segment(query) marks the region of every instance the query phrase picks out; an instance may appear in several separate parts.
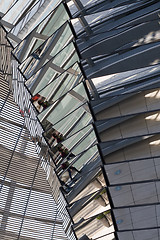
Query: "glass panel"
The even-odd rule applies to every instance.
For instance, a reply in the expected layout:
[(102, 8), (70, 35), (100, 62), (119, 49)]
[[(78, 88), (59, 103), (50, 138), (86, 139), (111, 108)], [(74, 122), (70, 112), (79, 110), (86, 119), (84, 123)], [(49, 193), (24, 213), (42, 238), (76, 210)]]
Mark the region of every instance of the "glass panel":
[[(22, 61), (30, 54), (34, 52), (40, 45), (58, 29), (68, 20), (69, 20), (69, 17), (65, 8), (63, 4), (60, 5), (42, 22), (21, 42), (14, 50), (13, 53), (16, 57)], [(18, 36), (20, 39), (21, 37), (20, 32)], [(22, 37), (24, 38), (27, 34), (26, 35)]]
[(18, 0), (12, 7), (8, 12), (3, 18), (3, 20), (12, 24), (15, 24), (18, 19), (26, 10), (30, 5), (30, 0), (25, 1), (21, 0)]
[[(66, 47), (67, 42), (71, 40), (73, 36), (69, 26), (68, 24), (65, 24), (50, 38), (25, 60), (19, 67), (22, 72), (27, 79), (29, 78), (45, 64), (50, 60), (53, 63), (60, 67), (64, 66), (62, 68), (66, 69), (77, 61), (79, 60), (79, 58), (76, 52), (76, 50), (73, 43), (69, 43)], [(63, 35), (64, 30), (67, 29), (68, 33), (68, 38), (63, 36)], [(58, 37), (60, 38), (55, 37), (61, 32), (62, 34)], [(64, 49), (61, 50), (61, 49), (63, 45)], [(50, 58), (53, 57), (52, 59)]]
[(64, 135), (70, 136), (68, 135), (75, 132), (76, 132), (82, 128), (83, 128), (88, 124), (92, 122), (92, 118), (90, 113), (85, 111), (84, 107), (83, 106), (81, 107), (72, 113), (67, 116), (56, 124), (54, 126), (55, 130), (56, 129)]
[[(93, 211), (97, 212), (98, 208), (100, 213), (101, 210), (106, 210), (103, 208), (110, 204), (109, 203), (107, 192), (106, 188), (102, 187), (100, 183), (97, 178), (93, 180), (87, 186), (87, 187), (82, 190), (79, 194), (78, 200), (77, 200), (73, 202), (69, 205), (68, 209), (75, 222), (78, 222), (79, 218), (78, 220), (77, 215), (79, 215), (79, 211), (81, 211), (81, 214), (85, 215), (85, 211), (87, 211), (86, 213), (87, 217), (90, 217), (92, 213), (93, 216)], [(99, 188), (96, 187), (96, 181), (100, 184), (99, 185)], [(93, 210), (93, 206), (95, 203), (95, 207)], [(90, 211), (87, 210), (91, 209), (90, 210)]]
[(64, 141), (69, 140), (70, 141), (75, 137), (76, 138), (79, 133), (81, 136), (81, 137), (87, 133), (89, 131), (95, 130), (94, 129), (94, 128), (92, 124), (92, 123), (87, 125), (86, 126), (81, 128), (79, 132), (79, 130), (77, 131), (76, 132), (77, 127), (77, 123), (76, 126), (75, 124), (74, 131), (68, 131), (70, 132), (66, 135), (65, 139), (62, 140)]
[[(96, 145), (90, 148), (86, 151), (80, 154), (77, 161), (74, 161), (74, 166), (81, 169), (84, 165), (89, 163), (91, 161), (95, 161), (99, 155), (98, 149)], [(87, 169), (86, 170), (87, 172)]]
[[(73, 219), (75, 223), (78, 223), (81, 219), (82, 218), (88, 218), (93, 216), (98, 213), (101, 213), (102, 211), (106, 211), (110, 209), (108, 197), (105, 188), (101, 188), (101, 189), (95, 192), (88, 195), (74, 203), (75, 208), (77, 208), (78, 201), (80, 205), (79, 207), (78, 205), (78, 211), (73, 215)], [(87, 186), (88, 190), (89, 190), (90, 186), (92, 190), (92, 183)], [(69, 211), (72, 213), (74, 210), (74, 209)], [(93, 206), (94, 204), (94, 208), (93, 210)]]
[[(66, 69), (70, 66), (74, 64), (75, 62), (79, 60), (79, 58), (76, 52), (75, 46), (74, 45), (72, 41), (71, 43), (70, 43), (57, 54), (54, 59), (55, 62), (54, 63), (60, 66), (65, 64), (65, 69)], [(65, 42), (64, 45), (62, 46), (65, 46)]]
[[(61, 142), (62, 143), (70, 138), (71, 140), (69, 141), (72, 141), (72, 137), (77, 137), (75, 136), (79, 134), (80, 132), (81, 136), (84, 136), (89, 130), (93, 130), (94, 129), (92, 124), (88, 124), (88, 126), (86, 126), (77, 131), (76, 130), (77, 126), (80, 121), (79, 119), (78, 123), (75, 124), (73, 128), (73, 130), (68, 131), (65, 135), (64, 135), (57, 130), (52, 127), (51, 127), (44, 132), (44, 135), (50, 145), (54, 144), (55, 145)], [(75, 133), (71, 134), (71, 137), (69, 136), (71, 131), (73, 132), (74, 129), (74, 132)]]
[[(34, 95), (38, 93), (41, 96), (45, 97), (47, 101), (51, 101), (53, 102), (57, 100), (58, 98), (62, 96), (68, 91), (84, 79), (83, 78), (78, 63), (76, 63), (68, 69), (64, 73), (60, 74), (56, 73), (53, 69), (49, 68), (43, 76), (42, 78), (42, 76), (43, 70), (41, 73), (40, 71), (28, 80), (26, 81), (26, 85)], [(33, 77), (37, 75), (37, 78)]]
[[(88, 218), (81, 218), (81, 220), (73, 226), (75, 231), (78, 238), (82, 237), (84, 232), (90, 238), (88, 239), (97, 237), (99, 239), (102, 235), (102, 231), (104, 236), (105, 235), (113, 233), (114, 229), (111, 215), (110, 210), (106, 210), (108, 211), (99, 212), (101, 213), (95, 215), (95, 216)], [(114, 238), (114, 234), (111, 236), (107, 237), (107, 239), (111, 240)]]
[(97, 142), (96, 138), (92, 125), (91, 125), (76, 134), (73, 135), (73, 136), (62, 142), (65, 147), (71, 149), (75, 152), (73, 153), (77, 155), (82, 151), (88, 149), (89, 147)]
[[(85, 173), (86, 175), (86, 172), (93, 171), (95, 167), (95, 163), (97, 159), (99, 154), (98, 150), (97, 145), (94, 146), (90, 148), (86, 151), (81, 152), (79, 155), (75, 156), (74, 151), (70, 151), (68, 148), (68, 155), (64, 156), (62, 150), (66, 150), (63, 144), (61, 148), (57, 148), (57, 150), (59, 153), (55, 160), (57, 166), (57, 170), (56, 170), (61, 179), (66, 182), (69, 181), (70, 186), (76, 182), (79, 181), (80, 183), (81, 179), (83, 183), (83, 179)], [(93, 176), (89, 174), (88, 173), (88, 177), (87, 181), (91, 182)], [(71, 174), (70, 176), (68, 173), (68, 168), (71, 168), (69, 169), (74, 170)], [(84, 167), (87, 163), (87, 167), (88, 168)], [(74, 175), (78, 173), (77, 172), (81, 174), (76, 175)], [(74, 168), (76, 169), (72, 169), (72, 165)], [(72, 181), (73, 179), (76, 181)], [(96, 173), (97, 175), (97, 170)]]
[[(38, 93), (32, 97), (32, 101), (35, 106), (39, 112), (40, 112), (45, 109), (58, 99), (63, 96), (80, 82), (83, 80), (83, 75), (82, 77), (80, 72), (77, 76), (78, 69), (79, 71), (79, 67), (76, 63), (77, 69), (75, 70), (75, 74), (71, 74), (67, 71), (62, 74), (49, 84)], [(47, 105), (46, 106), (42, 104), (40, 106), (39, 102), (43, 97), (43, 102), (46, 102)]]
[(17, 0), (8, 0), (6, 3), (6, 0), (2, 1), (4, 0), (1, 0), (0, 3), (0, 12), (4, 13), (5, 14), (12, 6)]
[[(74, 159), (74, 160), (73, 164), (76, 160), (76, 163), (80, 157), (81, 159), (81, 157), (79, 154), (83, 152), (83, 154), (94, 145), (97, 143), (93, 128), (92, 129), (90, 125), (90, 128), (88, 132), (87, 133), (87, 129), (85, 129), (84, 134), (80, 134), (80, 132), (70, 139), (65, 140), (66, 138), (66, 136), (62, 134), (58, 131), (56, 129), (52, 129), (44, 134), (48, 141), (52, 150), (61, 152), (62, 158), (62, 159), (67, 157), (68, 161), (69, 160), (73, 158), (77, 155), (79, 155), (78, 158)], [(59, 158), (55, 160), (58, 162), (59, 162)]]
[[(42, 5), (44, 6), (44, 0), (38, 1), (40, 0), (36, 0), (35, 2), (34, 0), (34, 5), (33, 3), (31, 8), (31, 5), (29, 11), (26, 11), (24, 15), (23, 13), (20, 18), (16, 23), (16, 25), (12, 28), (11, 33), (17, 36), (22, 39), (22, 35), (24, 39), (24, 35), (25, 36), (33, 30), (33, 26), (36, 27), (35, 25), (36, 21), (36, 13), (42, 11), (39, 9), (43, 6)], [(25, 26), (26, 25), (28, 26), (26, 29)], [(34, 21), (31, 19), (34, 18)], [(42, 22), (42, 19), (41, 20)], [(38, 22), (37, 23), (38, 25)], [(24, 30), (25, 29), (25, 32)]]
[[(39, 116), (38, 115), (39, 119), (43, 120), (45, 115), (45, 119), (49, 121), (49, 122), (53, 124), (62, 123), (65, 118), (73, 118), (75, 121), (77, 118), (76, 114), (75, 117), (73, 113), (77, 108), (78, 109), (77, 114), (82, 115), (80, 114), (84, 111), (89, 113), (88, 114), (91, 116), (89, 109), (86, 102), (88, 99), (85, 89), (82, 83), (81, 83), (72, 90), (59, 101), (58, 101), (52, 106), (48, 109), (44, 111)], [(66, 121), (68, 119), (64, 120)], [(69, 121), (70, 122), (74, 120)], [(71, 114), (72, 112), (72, 115), (69, 114)]]

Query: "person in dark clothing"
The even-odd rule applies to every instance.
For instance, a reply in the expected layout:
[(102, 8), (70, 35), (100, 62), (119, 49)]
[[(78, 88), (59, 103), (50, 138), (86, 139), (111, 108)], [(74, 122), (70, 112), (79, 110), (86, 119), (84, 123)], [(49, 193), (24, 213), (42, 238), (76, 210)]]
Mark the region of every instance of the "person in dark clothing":
[[(68, 185), (64, 181), (60, 179), (60, 182), (62, 186), (62, 191), (64, 191), (65, 193), (67, 193), (72, 190), (72, 187), (69, 186), (69, 185)], [(63, 186), (65, 186), (66, 190), (63, 188)], [(67, 191), (66, 191), (67, 190)]]
[[(68, 161), (65, 161), (64, 163), (62, 163), (61, 167), (64, 170), (67, 169), (68, 172), (69, 173), (69, 176), (71, 180), (74, 180), (72, 179), (72, 173), (71, 172), (72, 172), (72, 170), (76, 171), (77, 172), (80, 173), (81, 171), (80, 171), (76, 168), (74, 166), (69, 166), (69, 162)], [(68, 168), (68, 169), (67, 169)]]
[(37, 53), (32, 53), (31, 56), (37, 60), (40, 60), (40, 58)]
[(59, 132), (56, 136), (57, 143), (59, 143), (63, 141), (64, 139), (63, 135), (60, 133)]
[(49, 106), (50, 106), (49, 102), (47, 101), (45, 101), (42, 99), (38, 101), (38, 104), (43, 107), (43, 110), (47, 108)]

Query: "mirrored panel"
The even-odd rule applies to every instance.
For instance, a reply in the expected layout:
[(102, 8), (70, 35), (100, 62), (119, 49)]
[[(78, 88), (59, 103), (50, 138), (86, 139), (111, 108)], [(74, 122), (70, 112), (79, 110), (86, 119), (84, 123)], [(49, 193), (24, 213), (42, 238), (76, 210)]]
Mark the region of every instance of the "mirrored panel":
[[(51, 1), (47, 1), (41, 0), (42, 1), (37, 0), (31, 5), (30, 6), (29, 11), (27, 11), (23, 14), (20, 17), (13, 28), (12, 27), (11, 34), (13, 34), (21, 39), (24, 39), (40, 22), (41, 21), (48, 15), (49, 15), (54, 8), (54, 12), (57, 5), (55, 0), (55, 2)], [(27, 28), (25, 27), (26, 25), (27, 27)], [(57, 3), (59, 2), (58, 0)], [(52, 4), (52, 9), (51, 7)]]
[[(16, 4), (12, 4), (12, 6), (9, 10), (5, 15), (3, 18), (3, 20), (11, 24), (15, 25), (17, 21), (25, 12), (26, 10), (27, 12), (28, 7), (30, 7), (31, 2), (30, 0), (22, 1), (24, 0), (19, 0), (14, 3)], [(8, 1), (6, 2), (10, 2), (12, 1)], [(6, 4), (5, 2), (4, 6)], [(44, 2), (43, 0), (42, 2)]]
[(1, 0), (0, 5), (0, 13), (1, 13), (5, 14), (13, 5), (16, 1), (17, 0), (9, 0), (6, 2), (5, 0)]
[[(56, 163), (58, 168), (60, 167), (65, 170), (69, 165), (69, 164), (73, 164), (81, 168), (85, 163), (86, 162), (90, 161), (90, 159), (95, 158), (96, 153), (98, 153), (97, 146), (95, 145), (97, 142), (93, 127), (91, 124), (72, 135), (72, 137), (67, 138), (68, 134), (64, 135), (55, 129), (54, 128), (50, 128), (49, 130), (44, 133), (45, 138), (47, 141), (51, 149), (54, 153), (54, 159)], [(66, 143), (64, 142), (68, 142), (68, 146)], [(65, 163), (63, 167), (62, 163)], [(60, 168), (58, 171), (61, 170)]]
[[(123, 5), (127, 5), (125, 6), (128, 7), (128, 2), (131, 2), (129, 1), (111, 1), (99, 0), (97, 5), (97, 0), (93, 0), (89, 1), (89, 0), (78, 1), (78, 4), (76, 1), (72, 0), (68, 0), (67, 3), (67, 4), (72, 15), (72, 16), (76, 16), (80, 14), (83, 8), (85, 10), (83, 14), (86, 18), (87, 17), (94, 15), (94, 13), (98, 13), (100, 16), (97, 17), (97, 21), (98, 21), (101, 15), (105, 10), (109, 10), (106, 15), (108, 16), (113, 14), (115, 12), (120, 10), (119, 8), (117, 8), (121, 6), (121, 11), (123, 9), (122, 7)], [(91, 20), (93, 21), (94, 20), (92, 16)], [(103, 18), (105, 17), (102, 14)], [(95, 15), (94, 18), (96, 18)]]
[[(114, 12), (116, 11), (112, 9), (110, 9), (110, 11), (104, 11), (104, 10), (97, 13), (91, 14), (87, 16), (79, 18), (73, 18), (71, 21), (74, 29), (77, 35), (80, 34), (82, 34), (82, 32), (86, 31), (86, 32), (91, 34), (92, 33), (92, 29), (90, 28), (94, 27), (99, 24), (105, 21), (107, 17), (112, 14), (112, 10)], [(82, 45), (85, 45), (85, 43), (82, 43)], [(108, 13), (110, 12), (110, 14)]]
[[(45, 138), (50, 146), (55, 145), (55, 146), (60, 143), (64, 144), (65, 146), (67, 143), (67, 142), (73, 146), (74, 140), (75, 139), (79, 140), (80, 139), (83, 137), (88, 136), (89, 133), (93, 131), (94, 131), (93, 125), (92, 124), (88, 124), (87, 126), (80, 129), (77, 130), (79, 131), (76, 131), (77, 125), (74, 126), (74, 131), (72, 135), (71, 132), (71, 131), (66, 132), (66, 134), (63, 134), (57, 130), (52, 127), (51, 127), (47, 130), (43, 134)], [(95, 136), (95, 138), (93, 140), (97, 138)]]
[[(92, 217), (84, 219), (82, 218), (79, 222), (74, 225), (73, 226), (74, 229), (78, 238), (82, 237), (84, 233), (85, 232), (87, 236), (91, 239), (98, 237), (98, 240), (101, 236), (105, 235), (109, 235), (106, 238), (110, 240), (114, 239), (114, 235), (113, 232), (114, 230), (113, 223), (111, 215), (110, 210), (106, 210), (108, 211), (101, 212), (97, 214)], [(112, 232), (112, 236), (111, 234)], [(109, 236), (109, 239), (108, 237)]]
[[(121, 73), (114, 74), (101, 77), (93, 78), (92, 81), (97, 90), (99, 95), (102, 97), (110, 98), (115, 96), (116, 97), (120, 96), (122, 94), (128, 94), (132, 92), (137, 92), (141, 89), (153, 88), (155, 83), (159, 84), (159, 73), (160, 67), (158, 64), (157, 66), (147, 67), (142, 69), (138, 69)], [(153, 77), (154, 79), (154, 85), (153, 82)], [(135, 89), (135, 85), (136, 83), (136, 87)]]
[[(102, 189), (103, 186), (104, 188), (106, 184), (103, 176), (101, 166), (100, 168), (101, 162), (99, 156), (99, 152), (97, 146), (94, 146), (87, 151), (81, 154), (80, 156), (85, 158), (85, 162), (83, 162), (83, 166), (81, 169), (81, 173), (74, 177), (72, 181), (70, 180), (69, 175), (67, 179), (67, 174), (65, 169), (62, 173), (61, 172), (60, 178), (69, 184), (69, 185), (74, 188), (69, 189), (69, 191), (67, 195), (67, 200), (71, 207), (70, 209), (73, 216), (81, 209), (81, 206), (77, 203), (75, 202), (79, 201), (83, 204), (86, 200), (84, 198), (90, 194), (94, 193)], [(72, 207), (72, 203), (73, 204), (76, 203), (75, 206), (77, 206), (76, 208)]]
[[(31, 100), (38, 111), (38, 112), (42, 112), (44, 110), (52, 104), (58, 99), (62, 97), (70, 90), (76, 85), (83, 80), (83, 76), (81, 74), (78, 64), (74, 64), (78, 67), (77, 68), (75, 71), (75, 75), (73, 74), (69, 74), (69, 72), (67, 71), (62, 74), (44, 88), (38, 93), (37, 94), (33, 96)], [(67, 69), (69, 70), (74, 69), (74, 65), (73, 68)], [(80, 74), (78, 76), (78, 70)]]
[(45, 87), (39, 92), (37, 93), (40, 95), (44, 97), (48, 100), (54, 102), (58, 99), (65, 95), (66, 93), (72, 89), (78, 84), (84, 80), (84, 78), (82, 74), (81, 75), (81, 70), (78, 63), (76, 63), (73, 65), (63, 73), (61, 74)]
[[(51, 119), (48, 120), (44, 119), (42, 123), (45, 130), (47, 131), (51, 129), (53, 126), (53, 129), (57, 129), (56, 130), (64, 135), (68, 135), (71, 133), (77, 132), (78, 131), (85, 127), (85, 125), (87, 125), (92, 122), (92, 118), (90, 114), (87, 110), (88, 110), (88, 105), (86, 104), (82, 104), (82, 106), (77, 108), (76, 110), (67, 115), (62, 119), (59, 121), (54, 125), (54, 124)], [(39, 115), (43, 115), (41, 116), (42, 118), (45, 112), (45, 111)], [(48, 110), (52, 108), (50, 106), (50, 108)], [(86, 110), (85, 110), (84, 108), (86, 108)]]
[[(62, 182), (62, 186), (63, 184), (67, 193), (73, 190), (76, 195), (89, 183), (90, 183), (92, 179), (96, 174), (97, 176), (97, 167), (95, 170), (95, 163), (99, 164), (98, 157), (99, 152), (98, 151), (97, 145), (94, 146), (76, 156), (73, 151), (68, 150), (70, 149), (66, 149), (63, 145), (60, 147), (51, 148), (55, 153), (57, 157), (55, 160), (55, 162), (57, 166), (56, 171), (60, 178)], [(71, 197), (73, 201), (75, 198), (71, 192)], [(77, 184), (78, 186), (80, 185), (79, 189), (76, 188)], [(75, 192), (78, 191), (77, 193)]]
[[(38, 93), (43, 96), (45, 96), (49, 97), (49, 94), (52, 94), (52, 98), (50, 95), (51, 98), (57, 99), (61, 94), (61, 96), (77, 83), (81, 81), (83, 78), (79, 65), (77, 62), (72, 65), (68, 64), (62, 68), (57, 65), (54, 64), (54, 58), (53, 61), (50, 61), (35, 74), (29, 79), (25, 82), (25, 84), (32, 94), (34, 95)], [(77, 53), (75, 52), (74, 56), (72, 56), (76, 58), (70, 61), (70, 63), (77, 61), (78, 59)], [(51, 89), (54, 89), (55, 96), (51, 93)], [(55, 57), (55, 61), (56, 63), (56, 59)], [(49, 88), (49, 92), (48, 91)]]
[[(55, 32), (52, 36), (33, 52), (19, 67), (19, 68), (27, 80), (29, 78), (45, 64), (50, 60), (58, 67), (58, 66), (62, 68), (63, 69), (65, 65), (66, 67), (78, 60), (78, 55), (74, 52), (76, 52), (73, 42), (68, 45), (67, 44), (73, 39), (73, 35), (68, 22), (67, 22)], [(73, 56), (76, 54), (77, 57)]]
[[(95, 182), (96, 180), (99, 185), (100, 185), (100, 182), (96, 179), (86, 186), (85, 190), (86, 192), (84, 196), (81, 191), (81, 198), (76, 201), (69, 204), (68, 209), (70, 214), (73, 218), (75, 223), (80, 222), (78, 221), (82, 218), (80, 217), (89, 217), (93, 216), (95, 212), (99, 211), (100, 212), (110, 209), (109, 202), (109, 201), (106, 188), (104, 188), (101, 186), (97, 189)], [(94, 193), (93, 191), (94, 189)], [(94, 209), (93, 207), (94, 205)]]
[(89, 126), (90, 127), (86, 127), (84, 133), (81, 131), (76, 134), (75, 134), (71, 137), (66, 140), (65, 140), (62, 142), (65, 147), (73, 150), (76, 156), (77, 155), (84, 150), (82, 149), (86, 150), (97, 142), (96, 136), (93, 128)]
[[(98, 157), (99, 152), (97, 150), (97, 155), (95, 154), (91, 159), (91, 161), (85, 163), (85, 165), (82, 169), (81, 175), (83, 175), (75, 185), (74, 190), (70, 192), (67, 196), (67, 199), (69, 203), (68, 208), (70, 213), (73, 218), (75, 217), (75, 222), (79, 221), (82, 213), (82, 215), (86, 214), (87, 218), (92, 216), (96, 214), (97, 213), (107, 210), (110, 208), (109, 204), (109, 200), (108, 195), (106, 187), (105, 189), (106, 184), (102, 170), (100, 166), (100, 163)], [(80, 215), (78, 211), (83, 211)], [(89, 211), (87, 212), (85, 213), (85, 211)], [(95, 203), (95, 208), (94, 206)]]
[[(34, 29), (13, 51), (13, 53), (18, 60), (22, 62), (25, 59), (37, 49), (40, 45), (46, 41), (48, 37), (49, 37), (58, 29), (68, 20), (69, 20), (69, 17), (65, 8), (63, 4), (60, 4), (50, 15), (46, 17), (44, 21), (43, 21), (35, 28)], [(12, 35), (10, 33), (8, 36), (10, 38), (10, 42), (11, 40)], [(20, 39), (20, 35), (16, 36)]]
[[(83, 105), (76, 110), (67, 116), (59, 122), (53, 126), (58, 130), (64, 135), (70, 136), (71, 135), (78, 131), (79, 131), (92, 122), (93, 120), (89, 111), (88, 105), (86, 104), (81, 104)], [(68, 131), (67, 129), (68, 127)]]
[(70, 123), (72, 119), (78, 119), (77, 112), (74, 113), (75, 110), (78, 110), (79, 116), (83, 113), (81, 112), (86, 112), (90, 117), (90, 119), (92, 119), (89, 108), (87, 103), (88, 99), (83, 83), (80, 83), (73, 89), (67, 93), (67, 94), (57, 101), (47, 109), (40, 114), (39, 115), (38, 117), (46, 129), (44, 120), (50, 121), (49, 122), (53, 125), (60, 124), (60, 125), (65, 121), (63, 120), (67, 121), (70, 117)]

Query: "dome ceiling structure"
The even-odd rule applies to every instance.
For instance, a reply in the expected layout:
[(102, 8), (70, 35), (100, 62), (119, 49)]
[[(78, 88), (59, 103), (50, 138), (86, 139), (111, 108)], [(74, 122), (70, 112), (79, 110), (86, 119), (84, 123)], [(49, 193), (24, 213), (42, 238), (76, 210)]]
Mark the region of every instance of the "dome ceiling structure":
[[(1, 93), (0, 114), (2, 138), (1, 150), (2, 156), (0, 167), (2, 199), (1, 226), (1, 232), (4, 239), (28, 239), (41, 239), (120, 240), (159, 239), (159, 146), (160, 142), (159, 119), (160, 60), (159, 55), (160, 42), (159, 13), (160, 4), (158, 0), (112, 0), (68, 0), (64, 1), (56, 0), (17, 0), (0, 1), (1, 32), (0, 41), (1, 60), (0, 58)], [(17, 189), (19, 202), (13, 204)], [(25, 194), (25, 202), (21, 208), (21, 200)], [(21, 194), (17, 187), (21, 189), (28, 189)], [(13, 209), (18, 209), (22, 208), (20, 214)], [(12, 95), (15, 103), (11, 100)], [(36, 210), (31, 211), (32, 207)]]

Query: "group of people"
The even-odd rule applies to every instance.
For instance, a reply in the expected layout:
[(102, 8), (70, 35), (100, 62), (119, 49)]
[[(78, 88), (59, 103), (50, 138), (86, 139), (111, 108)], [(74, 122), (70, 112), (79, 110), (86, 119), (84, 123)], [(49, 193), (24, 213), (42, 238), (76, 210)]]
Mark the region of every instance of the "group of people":
[[(49, 138), (48, 143), (49, 143), (51, 147), (51, 151), (49, 148), (47, 144), (42, 143), (42, 138), (38, 137), (40, 136), (32, 137), (32, 141), (35, 143), (39, 143), (38, 144), (41, 148), (41, 152), (40, 154), (44, 157), (48, 159), (48, 158), (50, 154), (48, 153), (53, 151), (52, 157), (57, 151), (58, 151), (61, 158), (61, 169), (64, 170), (62, 171), (67, 170), (69, 177), (71, 181), (73, 180), (72, 175), (72, 171), (75, 171), (79, 173), (82, 172), (75, 167), (69, 164), (68, 160), (76, 156), (60, 143), (65, 139), (64, 137), (61, 133), (54, 129), (51, 129), (51, 134), (49, 134)], [(44, 110), (52, 104), (50, 102), (46, 100), (46, 98), (37, 93), (36, 95), (31, 98), (31, 101), (39, 112), (43, 110)], [(64, 181), (60, 180), (62, 183), (62, 185), (68, 186)], [(52, 144), (56, 141), (57, 145), (56, 148), (54, 145), (52, 148)]]
[[(67, 170), (67, 171), (69, 175), (69, 177), (71, 181), (73, 180), (72, 176), (72, 172), (75, 171), (79, 173), (81, 173), (82, 172), (75, 167), (69, 164), (69, 160), (73, 158), (74, 157), (76, 156), (65, 147), (61, 144), (59, 144), (61, 145), (57, 147), (57, 149), (62, 159), (61, 160), (61, 166), (60, 166), (63, 171)], [(49, 146), (48, 148), (47, 144), (42, 143), (42, 138), (38, 136), (34, 137), (32, 137), (32, 141), (35, 143), (39, 143), (38, 144), (41, 148), (41, 152), (40, 154), (44, 157), (49, 156)], [(68, 186), (67, 184), (62, 181), (63, 183), (63, 185)]]
[(79, 173), (82, 172), (75, 167), (69, 164), (68, 160), (69, 160), (74, 157), (76, 156), (66, 148), (60, 147), (58, 147), (58, 151), (60, 152), (62, 159), (65, 159), (65, 161), (62, 161), (61, 167), (64, 171), (65, 170), (67, 169), (70, 179), (73, 180), (72, 177), (72, 172), (73, 170)]
[(49, 139), (48, 143), (51, 145), (52, 143), (56, 141), (57, 143), (58, 144), (64, 140), (65, 139), (63, 135), (64, 134), (62, 134), (56, 130), (53, 130)]
[[(31, 101), (34, 105), (38, 111), (43, 110), (44, 110), (52, 104), (50, 102), (46, 100), (46, 98), (37, 93), (36, 95), (31, 98)], [(42, 107), (44, 109), (39, 109)]]

